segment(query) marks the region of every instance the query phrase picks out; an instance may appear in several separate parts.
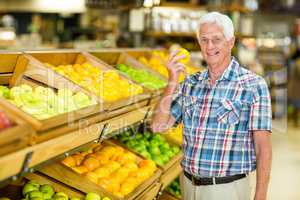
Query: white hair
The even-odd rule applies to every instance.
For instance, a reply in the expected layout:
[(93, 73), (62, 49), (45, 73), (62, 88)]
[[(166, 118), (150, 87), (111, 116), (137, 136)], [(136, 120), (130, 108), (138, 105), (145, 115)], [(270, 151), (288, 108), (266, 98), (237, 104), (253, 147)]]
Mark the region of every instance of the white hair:
[(209, 23), (216, 23), (223, 31), (223, 33), (226, 39), (229, 40), (233, 37), (234, 37), (234, 29), (232, 21), (227, 15), (222, 14), (218, 12), (209, 12), (201, 17), (199, 23), (199, 25), (197, 31), (197, 37), (199, 38), (200, 31), (202, 24)]

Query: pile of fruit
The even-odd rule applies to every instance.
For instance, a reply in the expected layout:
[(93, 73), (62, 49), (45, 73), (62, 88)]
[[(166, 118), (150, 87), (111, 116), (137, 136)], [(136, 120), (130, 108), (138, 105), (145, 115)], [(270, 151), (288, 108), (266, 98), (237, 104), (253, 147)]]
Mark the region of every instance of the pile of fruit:
[(123, 133), (116, 136), (119, 141), (124, 144), (130, 149), (138, 153), (144, 157), (153, 161), (160, 166), (163, 166), (171, 160), (174, 156), (180, 152), (180, 148), (174, 145), (170, 145), (165, 139), (164, 137), (159, 134), (153, 134), (149, 132), (145, 132), (144, 134), (138, 133), (135, 136), (129, 131)]
[(0, 110), (0, 131), (1, 131), (12, 126), (12, 123), (11, 122), (2, 110)]
[(121, 77), (116, 71), (112, 70), (102, 70), (96, 67), (91, 65), (90, 63), (86, 62), (87, 63), (80, 64), (68, 65), (64, 65), (54, 66), (48, 63), (44, 63), (58, 73), (66, 77), (89, 91), (93, 92), (95, 94), (100, 97), (106, 102), (110, 102), (118, 100), (139, 94), (143, 93), (143, 88), (136, 84), (131, 83), (127, 80)]
[[(80, 198), (76, 197), (70, 197), (66, 194), (63, 192), (55, 192), (54, 188), (50, 185), (47, 184), (41, 185), (37, 182), (33, 180), (25, 184), (22, 190), (22, 192), (24, 199), (29, 200), (77, 200), (81, 200)], [(88, 193), (84, 198), (84, 200), (101, 200), (101, 197), (98, 194), (94, 193)], [(110, 198), (106, 197), (102, 198), (102, 200), (110, 200)]]
[(129, 78), (140, 84), (149, 89), (152, 90), (163, 88), (167, 85), (166, 81), (162, 80), (158, 77), (152, 74), (145, 70), (141, 69), (136, 69), (130, 66), (128, 66), (124, 64), (118, 64), (116, 68), (126, 74)]
[[(138, 59), (141, 63), (155, 70), (165, 77), (169, 78), (168, 77), (168, 71), (166, 65), (166, 64), (168, 60), (169, 54), (165, 52), (161, 51), (153, 51), (149, 59), (143, 56), (140, 56)], [(179, 52), (177, 55), (185, 55), (185, 58), (180, 60), (181, 63), (185, 64), (185, 67), (188, 74), (193, 74), (199, 71), (199, 69), (189, 64), (190, 56), (189, 52), (186, 50), (180, 47)], [(184, 74), (181, 74), (179, 78), (179, 80), (180, 82), (184, 80)]]
[(175, 142), (177, 143), (175, 144), (180, 144), (181, 146), (183, 139), (183, 125), (182, 123), (177, 126), (178, 127), (171, 128), (165, 132), (163, 134), (169, 137)]
[(166, 191), (167, 191), (179, 199), (181, 199), (182, 198), (181, 193), (180, 184), (179, 177), (175, 179), (166, 189)]
[(81, 92), (74, 93), (67, 89), (59, 89), (56, 94), (52, 89), (45, 87), (39, 86), (33, 89), (31, 86), (23, 84), (24, 85), (17, 86), (10, 89), (6, 87), (2, 86), (0, 91), (4, 91), (2, 96), (7, 100), (21, 109), (26, 112), (40, 120), (50, 118), (57, 115), (64, 113), (69, 112), (83, 108), (97, 103), (88, 96)]
[(108, 145), (100, 146), (102, 145), (97, 145), (87, 152), (80, 153), (67, 157), (61, 162), (72, 169), (77, 173), (85, 175), (88, 179), (97, 184), (108, 191), (119, 197), (123, 197), (131, 192), (139, 185), (151, 176), (156, 170), (156, 166), (154, 162), (150, 160), (143, 160), (138, 162), (136, 155), (118, 146)]

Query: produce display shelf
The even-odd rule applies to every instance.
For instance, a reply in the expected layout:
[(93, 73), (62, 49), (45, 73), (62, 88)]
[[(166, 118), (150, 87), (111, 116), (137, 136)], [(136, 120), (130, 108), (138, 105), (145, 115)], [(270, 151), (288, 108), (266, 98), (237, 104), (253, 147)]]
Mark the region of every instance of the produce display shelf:
[[(25, 52), (27, 57), (31, 63), (37, 63), (34, 65), (28, 65), (28, 73), (25, 73), (26, 76), (33, 78), (39, 79), (39, 81), (49, 85), (53, 87), (58, 88), (57, 81), (61, 78), (67, 80), (67, 83), (71, 86), (75, 85), (85, 91), (85, 92), (98, 99), (98, 100), (102, 105), (102, 103), (107, 104), (109, 109), (115, 109), (121, 106), (128, 105), (132, 103), (137, 102), (141, 100), (149, 98), (151, 96), (150, 92), (145, 87), (143, 93), (126, 98), (111, 102), (105, 102), (102, 98), (98, 96), (94, 93), (88, 90), (83, 88), (71, 80), (66, 77), (59, 74), (44, 64), (47, 63), (54, 65), (54, 66), (70, 64), (82, 64), (86, 62), (91, 64), (102, 71), (112, 70), (118, 72), (118, 71), (113, 68), (95, 57), (86, 52), (78, 51), (57, 50), (55, 51), (45, 51), (41, 52), (37, 51), (29, 51)], [(130, 80), (121, 74), (120, 73), (121, 78), (127, 80), (131, 82)], [(34, 73), (37, 69), (43, 73), (36, 74)], [(48, 78), (52, 78), (52, 80)]]
[(164, 191), (160, 197), (159, 200), (181, 200), (175, 197), (169, 193), (165, 191)]
[[(100, 123), (96, 123), (87, 127), (73, 131), (57, 137), (23, 149), (11, 153), (0, 157), (0, 181), (15, 175), (21, 171), (23, 162), (25, 158), (28, 153), (33, 152), (31, 159), (28, 165), (29, 169), (41, 163), (71, 150), (77, 147), (97, 139), (99, 138), (99, 134), (106, 123), (108, 125), (107, 134), (140, 121), (143, 119), (146, 113), (152, 106), (146, 106), (138, 109), (101, 122)], [(13, 163), (12, 165), (7, 163)]]
[[(98, 113), (105, 109), (105, 105), (97, 104), (85, 107), (78, 110), (57, 115), (48, 119), (40, 120), (25, 112), (16, 106), (4, 99), (0, 97), (0, 106), (6, 108), (7, 112), (11, 112), (12, 114), (20, 117), (33, 126), (35, 130), (39, 131), (43, 131), (48, 130), (55, 127), (75, 121), (79, 119), (93, 114)], [(39, 81), (40, 77), (35, 77), (27, 78), (24, 74), (28, 72), (28, 63), (30, 63), (30, 59), (28, 59), (23, 55), (19, 55), (15, 61), (15, 67), (13, 75), (9, 81), (9, 87), (18, 86), (22, 84), (27, 84), (34, 88), (40, 86), (49, 86), (43, 84)], [(74, 92), (79, 91), (85, 92), (74, 84), (69, 84), (66, 79), (61, 79), (55, 82), (58, 84), (67, 85), (70, 90)], [(39, 74), (39, 69), (37, 72), (31, 74)], [(34, 63), (29, 66), (36, 66)], [(4, 62), (6, 58), (4, 57), (2, 62)]]
[[(97, 193), (101, 196), (107, 196), (114, 200), (131, 200), (136, 199), (140, 195), (150, 186), (154, 185), (158, 181), (161, 174), (161, 170), (157, 169), (152, 176), (144, 181), (139, 185), (130, 193), (123, 197), (119, 197), (108, 191), (99, 185), (91, 181), (85, 176), (79, 174), (75, 172), (68, 167), (59, 162), (51, 164), (39, 169), (40, 172), (57, 180), (76, 189), (86, 193), (90, 191)], [(116, 144), (109, 142), (104, 141), (104, 144), (108, 144), (117, 146)], [(142, 160), (142, 157), (137, 156), (138, 162)]]
[[(1, 131), (0, 134), (0, 156), (2, 156), (8, 154), (26, 147), (30, 145), (31, 138), (33, 137), (34, 131), (25, 121), (9, 112), (5, 112), (5, 114), (11, 122), (12, 126)], [(6, 111), (5, 108), (1, 107), (1, 110)]]
[[(159, 74), (159, 73), (146, 66), (145, 66), (133, 57), (128, 54), (128, 53), (145, 55), (143, 54), (151, 54), (149, 53), (153, 50), (135, 50), (137, 51), (131, 50), (133, 51), (125, 51), (127, 52), (119, 51), (107, 52), (93, 51), (89, 52), (90, 54), (106, 63), (111, 66), (115, 67), (119, 64), (124, 64), (131, 67), (135, 69), (142, 69), (164, 81), (167, 81), (167, 79)], [(161, 89), (154, 90), (150, 90), (152, 94), (152, 96), (157, 96), (161, 95), (164, 89), (165, 88), (161, 88)], [(129, 79), (130, 79), (130, 77), (124, 73), (120, 72)]]

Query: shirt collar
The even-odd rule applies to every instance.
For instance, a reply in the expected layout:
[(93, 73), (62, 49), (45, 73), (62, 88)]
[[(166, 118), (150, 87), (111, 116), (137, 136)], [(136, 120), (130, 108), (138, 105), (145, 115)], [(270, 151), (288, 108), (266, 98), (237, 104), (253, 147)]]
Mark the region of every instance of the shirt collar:
[[(231, 61), (229, 65), (225, 70), (221, 76), (218, 80), (237, 80), (238, 74), (238, 70), (239, 64), (235, 57), (232, 56), (232, 57)], [(203, 73), (200, 74), (199, 79), (200, 80), (207, 80), (209, 79), (209, 75), (208, 70), (207, 68)]]

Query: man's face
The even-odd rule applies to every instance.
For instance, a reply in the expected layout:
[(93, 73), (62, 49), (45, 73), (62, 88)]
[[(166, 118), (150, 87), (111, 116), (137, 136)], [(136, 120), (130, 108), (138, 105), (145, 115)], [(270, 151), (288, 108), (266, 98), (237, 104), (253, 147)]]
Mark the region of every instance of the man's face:
[(205, 23), (201, 25), (201, 27), (200, 32), (198, 36), (198, 41), (200, 45), (202, 54), (205, 60), (209, 66), (221, 65), (231, 54), (231, 49), (233, 48), (234, 42), (234, 36), (231, 40), (226, 40), (221, 27), (220, 27), (215, 23)]

